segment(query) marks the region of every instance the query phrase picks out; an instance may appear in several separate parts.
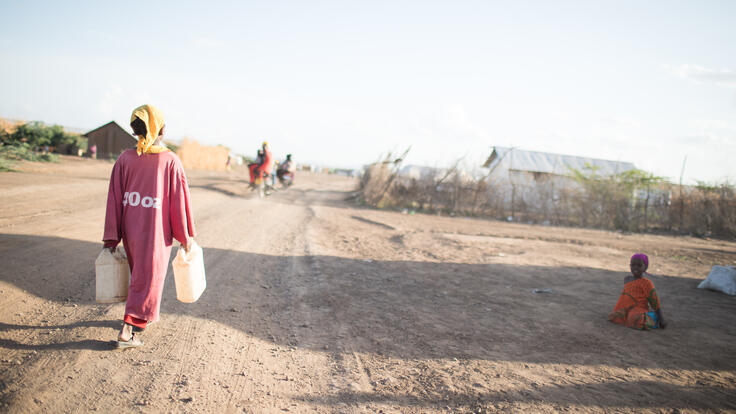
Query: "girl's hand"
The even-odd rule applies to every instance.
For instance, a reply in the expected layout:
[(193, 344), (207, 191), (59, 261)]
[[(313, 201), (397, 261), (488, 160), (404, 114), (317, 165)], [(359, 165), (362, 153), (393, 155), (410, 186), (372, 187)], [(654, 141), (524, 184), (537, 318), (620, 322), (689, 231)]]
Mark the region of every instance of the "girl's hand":
[(657, 318), (659, 322), (659, 326), (661, 329), (665, 329), (667, 325), (667, 323), (663, 316), (663, 312), (662, 312), (661, 308), (656, 310)]
[(103, 248), (109, 249), (110, 253), (115, 253), (118, 242), (113, 240), (103, 241)]

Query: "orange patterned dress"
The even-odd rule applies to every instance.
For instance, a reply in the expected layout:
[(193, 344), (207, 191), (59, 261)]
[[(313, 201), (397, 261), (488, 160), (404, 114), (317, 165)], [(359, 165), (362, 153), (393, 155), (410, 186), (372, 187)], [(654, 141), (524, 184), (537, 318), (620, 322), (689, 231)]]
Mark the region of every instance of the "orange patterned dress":
[(650, 306), (653, 311), (660, 310), (660, 301), (653, 283), (647, 278), (641, 277), (625, 284), (621, 295), (613, 310), (608, 317), (609, 321), (635, 329), (645, 330), (654, 329), (657, 325), (657, 321), (648, 313)]

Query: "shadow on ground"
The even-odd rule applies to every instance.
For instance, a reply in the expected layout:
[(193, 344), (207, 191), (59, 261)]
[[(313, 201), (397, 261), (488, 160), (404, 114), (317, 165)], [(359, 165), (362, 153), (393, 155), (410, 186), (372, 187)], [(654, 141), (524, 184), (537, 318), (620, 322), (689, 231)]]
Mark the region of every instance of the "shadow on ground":
[[(427, 359), (481, 360), (547, 364), (727, 371), (736, 369), (733, 341), (736, 329), (731, 320), (736, 311), (736, 300), (718, 293), (696, 289), (698, 280), (677, 277), (653, 276), (671, 324), (669, 329), (643, 333), (611, 324), (605, 318), (619, 295), (625, 273), (582, 267), (554, 267), (358, 260), (329, 256), (275, 256), (205, 248), (208, 288), (195, 305), (176, 302), (172, 274), (168, 274), (162, 308), (164, 313), (186, 315), (211, 320), (274, 343), (336, 354), (361, 352), (408, 360)], [(94, 260), (100, 248), (99, 244), (61, 238), (0, 234), (1, 280), (49, 301), (95, 306), (94, 299)], [(472, 392), (422, 398), (404, 394), (347, 392), (323, 398), (301, 397), (304, 401), (330, 406), (366, 403), (394, 403), (409, 406), (466, 407), (476, 402), (581, 404), (592, 406), (627, 406), (623, 395), (646, 392), (650, 384), (624, 381), (487, 392)], [(687, 388), (658, 382), (647, 407), (687, 407), (713, 408), (728, 400), (727, 390), (716, 387)], [(110, 343), (92, 338), (69, 341), (65, 336), (51, 336), (52, 343), (30, 344), (0, 338), (0, 348), (31, 350), (85, 349), (103, 351), (111, 348)], [(0, 330), (65, 329), (84, 327), (106, 327), (117, 329), (119, 321), (102, 320), (47, 326), (1, 323)], [(601, 388), (621, 390), (620, 396), (608, 402), (604, 393)], [(551, 289), (553, 294), (534, 294), (536, 288)], [(677, 393), (676, 403), (667, 396)], [(643, 408), (638, 402), (630, 408)]]
[[(183, 314), (213, 320), (273, 342), (319, 350), (329, 348), (339, 353), (341, 344), (350, 343), (351, 351), (372, 353), (400, 358), (453, 358), (613, 366), (713, 370), (736, 370), (733, 340), (736, 330), (731, 320), (736, 311), (736, 301), (726, 295), (695, 289), (698, 280), (663, 276), (652, 276), (662, 299), (664, 312), (671, 324), (667, 330), (639, 332), (611, 324), (606, 319), (620, 292), (624, 273), (581, 267), (554, 267), (358, 260), (329, 256), (284, 257), (205, 248), (208, 288), (196, 305), (176, 302), (171, 271), (167, 278), (162, 309), (164, 313)], [(100, 248), (99, 244), (53, 237), (0, 234), (1, 279), (46, 300), (94, 305), (94, 260)], [(94, 325), (117, 327), (113, 321), (83, 321), (58, 328)], [(1, 329), (49, 329), (45, 327), (4, 324)], [(264, 321), (258, 326), (248, 326), (242, 312), (252, 316), (246, 319)], [(551, 294), (533, 294), (536, 288), (553, 289)], [(283, 326), (279, 332), (264, 330), (268, 325)], [(25, 345), (5, 343), (11, 349)]]

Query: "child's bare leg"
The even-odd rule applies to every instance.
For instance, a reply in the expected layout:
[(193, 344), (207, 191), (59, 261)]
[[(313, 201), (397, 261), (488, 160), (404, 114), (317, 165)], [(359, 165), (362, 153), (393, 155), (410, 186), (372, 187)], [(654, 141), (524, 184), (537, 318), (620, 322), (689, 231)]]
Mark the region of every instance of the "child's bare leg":
[(118, 336), (118, 341), (124, 341), (122, 342), (128, 341), (130, 340), (133, 334), (133, 326), (126, 323), (124, 323)]

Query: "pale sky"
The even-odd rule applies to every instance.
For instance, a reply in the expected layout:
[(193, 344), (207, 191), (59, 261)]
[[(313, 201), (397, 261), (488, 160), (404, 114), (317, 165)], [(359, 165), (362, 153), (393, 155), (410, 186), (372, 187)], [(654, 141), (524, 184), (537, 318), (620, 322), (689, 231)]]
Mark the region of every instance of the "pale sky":
[(297, 162), (356, 168), (377, 159), (384, 152), (412, 147), (407, 163), (442, 167), (463, 156), (471, 166), (480, 164), (495, 145), (632, 162), (639, 168), (677, 181), (686, 155), (685, 183), (736, 179), (736, 1), (381, 1), (242, 1), (238, 2), (132, 1), (0, 1), (0, 117), (40, 121), (88, 130), (113, 120), (127, 128), (131, 110), (142, 103), (153, 103), (165, 113), (168, 139), (193, 138), (204, 144), (223, 144), (238, 153), (253, 155), (262, 140), (267, 139), (277, 157), (291, 152)]

